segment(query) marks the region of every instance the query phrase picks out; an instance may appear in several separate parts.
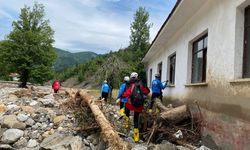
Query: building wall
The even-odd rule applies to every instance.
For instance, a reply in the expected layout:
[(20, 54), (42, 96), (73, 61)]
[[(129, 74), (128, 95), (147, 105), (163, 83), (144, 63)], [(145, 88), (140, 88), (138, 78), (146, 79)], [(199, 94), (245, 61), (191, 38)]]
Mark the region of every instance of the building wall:
[[(153, 76), (157, 71), (157, 64), (163, 62), (162, 80), (167, 80), (168, 64), (168, 57), (176, 51), (176, 67), (175, 86), (165, 89), (163, 93), (167, 103), (173, 102), (177, 104), (183, 103), (187, 103), (194, 107), (198, 105), (202, 108), (203, 128), (203, 136), (210, 135), (215, 143), (220, 147), (224, 149), (250, 149), (250, 80), (246, 79), (241, 79), (242, 73), (243, 40), (244, 22), (244, 8), (250, 4), (250, 0), (207, 0), (197, 12), (162, 46), (162, 49), (155, 51), (155, 55), (147, 62), (147, 66), (148, 70), (153, 69)], [(207, 66), (206, 75), (207, 85), (194, 85), (190, 84), (191, 80), (192, 44), (198, 38), (208, 32)], [(194, 114), (199, 113), (193, 109)], [(230, 138), (224, 138), (228, 136)]]

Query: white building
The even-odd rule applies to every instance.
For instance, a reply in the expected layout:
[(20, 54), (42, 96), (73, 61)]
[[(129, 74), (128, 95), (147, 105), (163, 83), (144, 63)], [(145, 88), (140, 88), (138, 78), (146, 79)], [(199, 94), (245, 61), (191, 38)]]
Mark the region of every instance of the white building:
[[(148, 52), (143, 59), (148, 71), (148, 85), (150, 85), (155, 73), (160, 72), (162, 81), (170, 80), (172, 86), (164, 90), (165, 103), (174, 103), (177, 105), (181, 103), (187, 103), (191, 108), (192, 113), (203, 120), (202, 125), (202, 132), (204, 140), (211, 138), (216, 145), (223, 149), (250, 149), (250, 0), (180, 0), (176, 5), (158, 33), (151, 46)], [(201, 116), (197, 109), (198, 105), (201, 109)]]

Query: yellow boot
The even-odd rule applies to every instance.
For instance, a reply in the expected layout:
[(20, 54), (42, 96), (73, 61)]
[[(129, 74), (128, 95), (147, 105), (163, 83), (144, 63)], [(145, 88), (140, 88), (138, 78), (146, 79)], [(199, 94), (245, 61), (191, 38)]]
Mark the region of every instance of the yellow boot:
[(148, 112), (151, 113), (152, 113), (152, 109), (149, 109)]
[(124, 128), (128, 129), (129, 127), (129, 116), (128, 118), (125, 114), (124, 121)]
[(139, 140), (139, 129), (138, 128), (134, 128), (134, 142), (138, 142)]
[(124, 113), (124, 108), (121, 108), (120, 111), (120, 115), (122, 118), (125, 114)]

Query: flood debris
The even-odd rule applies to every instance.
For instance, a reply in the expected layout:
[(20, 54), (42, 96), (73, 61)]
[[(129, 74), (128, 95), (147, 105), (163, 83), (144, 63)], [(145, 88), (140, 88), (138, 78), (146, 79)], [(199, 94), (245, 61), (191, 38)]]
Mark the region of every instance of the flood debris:
[(132, 137), (133, 133), (132, 126), (133, 118), (131, 114), (130, 121), (131, 119), (130, 129), (123, 128), (123, 120), (119, 115), (119, 107), (113, 104), (105, 102), (89, 95), (88, 90), (67, 89), (63, 89), (58, 93), (54, 94), (50, 87), (44, 87), (34, 86), (27, 89), (20, 89), (16, 86), (2, 85), (0, 82), (0, 111), (1, 137), (0, 148), (17, 149), (49, 149), (53, 150), (58, 149), (76, 149), (93, 150), (98, 149), (102, 150), (109, 149), (109, 150), (118, 149), (124, 150), (131, 149), (137, 150), (144, 149), (179, 149), (184, 150), (200, 148), (204, 150), (205, 146), (200, 145), (200, 121), (191, 117), (188, 106), (184, 105), (175, 108), (171, 105), (165, 106), (157, 99), (155, 105), (161, 112), (148, 113), (145, 109), (140, 115), (140, 141), (135, 144)]

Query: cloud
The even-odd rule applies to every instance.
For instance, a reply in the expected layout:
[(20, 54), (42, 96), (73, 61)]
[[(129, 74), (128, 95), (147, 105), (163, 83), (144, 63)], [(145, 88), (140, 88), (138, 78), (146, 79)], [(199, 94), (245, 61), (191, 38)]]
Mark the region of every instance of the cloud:
[[(111, 50), (115, 51), (122, 47), (128, 46), (129, 42), (130, 28), (130, 24), (133, 20), (133, 15), (136, 9), (141, 5), (145, 6), (150, 13), (150, 20), (154, 25), (151, 31), (151, 40), (153, 39), (159, 29), (159, 28), (166, 18), (167, 14), (166, 10), (162, 7), (163, 3), (157, 0), (157, 3), (147, 0), (143, 1), (127, 0), (52, 0), (38, 0), (38, 2), (45, 5), (46, 14), (45, 18), (50, 20), (50, 24), (55, 32), (54, 36), (55, 40), (54, 46), (59, 48), (68, 50), (72, 52), (81, 51), (93, 51), (100, 54), (106, 53)], [(25, 5), (32, 6), (35, 0), (0, 0), (0, 21), (5, 18), (5, 26), (0, 31), (0, 40), (11, 30), (11, 24), (14, 19), (17, 19), (21, 8)], [(171, 2), (176, 0), (167, 0)]]

